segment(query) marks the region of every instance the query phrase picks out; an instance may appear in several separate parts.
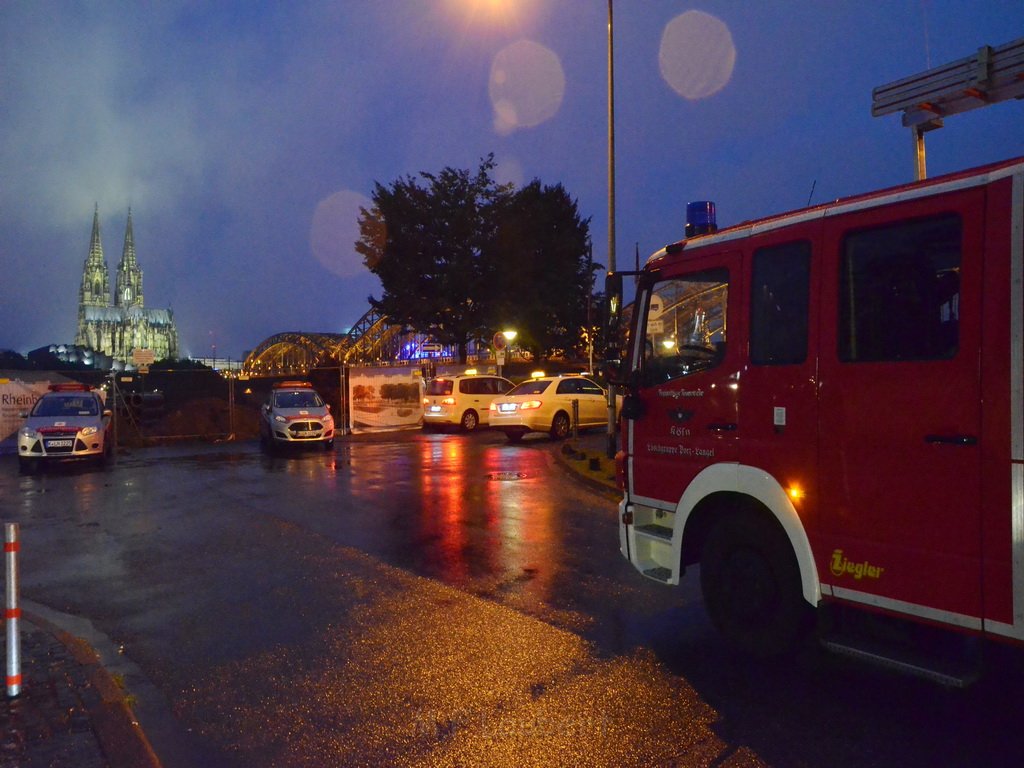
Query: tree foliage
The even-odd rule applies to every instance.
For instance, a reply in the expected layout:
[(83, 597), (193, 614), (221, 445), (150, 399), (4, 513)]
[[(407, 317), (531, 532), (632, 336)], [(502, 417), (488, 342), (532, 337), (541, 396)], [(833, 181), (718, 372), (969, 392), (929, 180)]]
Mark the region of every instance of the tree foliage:
[(486, 157), (475, 172), (447, 167), (437, 174), (420, 173), (418, 178), (403, 177), (386, 186), (375, 183), (371, 209), (360, 210), (360, 239), (355, 245), (369, 270), (381, 279), (382, 297), (369, 299), (374, 308), (394, 321), (459, 349), (460, 359), (465, 360), (467, 343), (473, 339), (488, 339), (496, 331), (513, 326), (521, 335), (516, 339), (540, 357), (576, 346), (579, 340), (591, 287), (591, 266), (589, 260), (589, 219), (581, 219), (576, 204), (561, 185), (545, 186), (536, 180), (519, 190), (495, 183), (493, 155)]
[(555, 353), (568, 353), (578, 345), (585, 325), (592, 284), (592, 265), (590, 260), (589, 219), (582, 219), (576, 203), (561, 184), (545, 186), (535, 180), (518, 191), (503, 207), (499, 217), (496, 254), (500, 264), (500, 291), (496, 304), (500, 317), (518, 332), (517, 343), (528, 348), (538, 360)]
[(421, 173), (419, 179), (404, 177), (386, 187), (375, 183), (372, 210), (361, 209), (359, 223), (361, 238), (355, 245), (369, 270), (379, 277), (384, 292), (380, 298), (369, 297), (370, 304), (395, 322), (432, 336), (444, 344), (456, 345), (464, 361), (467, 342), (486, 334), (489, 321), (488, 301), (493, 275), (493, 258), (489, 258), (494, 238), (494, 212), (511, 193), (511, 187), (498, 185), (491, 176), (495, 165), (492, 156), (484, 159), (475, 173), (447, 167), (438, 174)]

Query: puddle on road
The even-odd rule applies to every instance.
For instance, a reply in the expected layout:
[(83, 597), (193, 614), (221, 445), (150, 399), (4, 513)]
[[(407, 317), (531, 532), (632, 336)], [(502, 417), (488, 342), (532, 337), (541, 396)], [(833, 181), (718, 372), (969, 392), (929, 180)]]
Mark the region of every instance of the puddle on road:
[(530, 476), (526, 473), (520, 472), (506, 472), (492, 472), (485, 475), (486, 478), (493, 481), (513, 481), (527, 478)]

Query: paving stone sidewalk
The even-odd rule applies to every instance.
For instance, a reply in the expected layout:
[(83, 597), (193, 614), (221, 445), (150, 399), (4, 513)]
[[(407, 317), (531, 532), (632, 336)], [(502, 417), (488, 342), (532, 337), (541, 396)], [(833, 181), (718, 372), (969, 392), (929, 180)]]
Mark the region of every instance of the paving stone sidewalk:
[[(20, 622), (20, 640), (22, 683), (20, 696), (7, 698), (5, 687), (0, 700), (0, 768), (159, 768), (160, 764), (131, 711), (129, 695), (102, 666), (96, 653), (86, 642), (65, 632), (38, 616), (24, 611)], [(1, 646), (6, 660), (6, 623), (0, 623), (3, 629)]]

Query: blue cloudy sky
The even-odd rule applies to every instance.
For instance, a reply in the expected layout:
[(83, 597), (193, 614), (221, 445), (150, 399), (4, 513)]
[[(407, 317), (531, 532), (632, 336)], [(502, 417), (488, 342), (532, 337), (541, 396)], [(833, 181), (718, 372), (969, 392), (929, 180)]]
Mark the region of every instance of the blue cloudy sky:
[[(129, 204), (148, 307), (172, 307), (187, 354), (240, 356), (274, 333), (288, 331), (342, 332), (361, 317), (379, 286), (355, 255), (356, 213), (378, 182), (449, 166), (472, 169), (493, 151), (500, 181), (562, 183), (590, 218), (596, 261), (607, 263), (607, 3), (603, 0), (333, 0), (287, 3), (245, 1), (63, 2), (3, 0), (0, 13), (0, 345), (23, 352), (48, 343), (73, 341), (82, 264), (87, 254), (94, 203), (99, 206), (107, 265), (117, 268)], [(722, 225), (794, 208), (827, 200), (913, 179), (912, 139), (897, 117), (871, 118), (871, 88), (1024, 36), (1024, 3), (1019, 0), (701, 0), (615, 0), (617, 239), (619, 264), (681, 237), (685, 202), (713, 198)], [(1014, 101), (948, 118), (944, 128), (927, 136), (930, 176), (1024, 153), (1024, 102)]]

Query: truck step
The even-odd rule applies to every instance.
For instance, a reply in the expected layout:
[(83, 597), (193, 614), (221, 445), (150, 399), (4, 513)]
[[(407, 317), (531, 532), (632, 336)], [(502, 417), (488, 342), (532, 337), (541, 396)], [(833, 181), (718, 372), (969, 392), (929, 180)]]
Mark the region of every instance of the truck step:
[(644, 575), (650, 578), (665, 582), (668, 582), (671, 577), (671, 571), (669, 568), (661, 567), (656, 567), (643, 570), (643, 575)]
[(662, 540), (670, 541), (672, 537), (672, 528), (657, 524), (645, 524), (636, 526), (636, 533), (649, 536)]
[(820, 638), (824, 648), (837, 654), (862, 660), (904, 674), (928, 680), (948, 688), (966, 688), (976, 681), (980, 675), (980, 657), (971, 651), (974, 647), (969, 639), (963, 639), (964, 644), (959, 654), (944, 653), (894, 646), (872, 638), (853, 636), (833, 636)]

